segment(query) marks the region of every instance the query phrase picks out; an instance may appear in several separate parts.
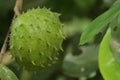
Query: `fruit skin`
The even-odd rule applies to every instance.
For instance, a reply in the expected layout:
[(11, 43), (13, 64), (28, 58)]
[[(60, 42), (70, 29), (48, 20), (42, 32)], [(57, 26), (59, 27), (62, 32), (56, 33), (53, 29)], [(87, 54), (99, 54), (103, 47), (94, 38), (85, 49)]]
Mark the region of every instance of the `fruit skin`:
[(62, 30), (63, 32), (63, 23), (62, 25), (59, 19), (59, 15), (58, 13), (54, 13), (49, 10), (45, 8), (36, 8), (38, 9), (34, 9), (27, 11), (29, 12), (24, 13), (16, 18), (13, 22), (12, 25), (10, 39), (10, 49), (12, 54), (15, 58), (18, 63), (23, 66), (27, 69), (32, 70), (36, 69), (40, 69), (46, 66), (49, 66), (57, 60), (57, 54), (60, 49), (62, 50), (61, 44), (62, 44), (64, 37)]

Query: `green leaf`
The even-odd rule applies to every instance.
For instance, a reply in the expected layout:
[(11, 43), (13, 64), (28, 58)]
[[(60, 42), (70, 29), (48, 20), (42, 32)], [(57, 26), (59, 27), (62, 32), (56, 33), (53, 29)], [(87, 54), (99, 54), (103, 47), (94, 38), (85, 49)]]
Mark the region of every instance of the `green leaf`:
[(100, 46), (99, 55), (99, 64), (100, 70), (105, 80), (120, 80), (120, 64), (115, 60), (113, 56), (109, 45), (110, 45), (109, 42), (111, 37), (110, 33), (110, 29), (109, 29), (106, 34), (105, 37), (104, 37), (102, 42)]
[(18, 80), (18, 79), (14, 73), (9, 69), (7, 67), (0, 64), (0, 80)]
[(99, 16), (94, 20), (93, 19), (93, 23), (92, 21), (89, 25), (85, 30), (81, 36), (80, 43), (81, 45), (89, 41), (102, 29), (104, 28), (102, 27), (104, 27), (112, 20), (119, 14), (120, 14), (120, 2), (119, 2), (114, 5), (108, 10), (106, 12)]

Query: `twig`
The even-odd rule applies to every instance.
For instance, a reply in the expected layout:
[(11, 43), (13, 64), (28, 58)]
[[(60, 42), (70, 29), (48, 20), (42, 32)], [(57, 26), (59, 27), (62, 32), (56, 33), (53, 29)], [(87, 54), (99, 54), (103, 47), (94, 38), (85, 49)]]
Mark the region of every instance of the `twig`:
[(4, 43), (1, 50), (0, 55), (0, 63), (1, 63), (3, 56), (6, 51), (8, 38), (9, 36), (9, 32), (11, 31), (8, 31), (7, 35), (4, 41)]
[(16, 16), (19, 16), (21, 11), (22, 11), (22, 8), (23, 0), (17, 0), (15, 5), (14, 10)]
[[(16, 0), (15, 7), (14, 8), (14, 12), (15, 12), (14, 16), (12, 20), (13, 20), (17, 17), (15, 16), (19, 16), (22, 9), (23, 0)], [(12, 26), (10, 26), (7, 34), (2, 47), (0, 53), (0, 63), (1, 63), (5, 52), (6, 52), (7, 45), (8, 37), (9, 39), (10, 27)]]

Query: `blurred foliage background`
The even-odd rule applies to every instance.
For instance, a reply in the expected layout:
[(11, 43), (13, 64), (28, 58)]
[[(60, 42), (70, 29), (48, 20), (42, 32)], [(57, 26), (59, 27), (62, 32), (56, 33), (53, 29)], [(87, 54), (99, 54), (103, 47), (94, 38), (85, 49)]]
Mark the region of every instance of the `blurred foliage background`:
[[(66, 39), (63, 43), (63, 46), (64, 52), (59, 52), (60, 54), (60, 58), (55, 64), (50, 67), (48, 67), (38, 71), (30, 72), (27, 71), (19, 68), (19, 66), (14, 62), (6, 65), (17, 75), (17, 77), (21, 80), (103, 80), (101, 75), (99, 71), (98, 64), (98, 50), (99, 44), (104, 34), (105, 30), (102, 31), (98, 34), (96, 36), (92, 41), (82, 46), (79, 45), (79, 42), (80, 36), (83, 30), (85, 30), (85, 29), (89, 23), (99, 15), (108, 9), (112, 4), (115, 0), (24, 0), (23, 5), (23, 11), (25, 12), (29, 9), (40, 7), (46, 7), (51, 9), (51, 11), (60, 13), (61, 14), (60, 19), (61, 21), (64, 25), (64, 33), (66, 37)], [(13, 8), (14, 8), (15, 0), (0, 0), (0, 48), (1, 48), (5, 38), (13, 17), (14, 13)]]

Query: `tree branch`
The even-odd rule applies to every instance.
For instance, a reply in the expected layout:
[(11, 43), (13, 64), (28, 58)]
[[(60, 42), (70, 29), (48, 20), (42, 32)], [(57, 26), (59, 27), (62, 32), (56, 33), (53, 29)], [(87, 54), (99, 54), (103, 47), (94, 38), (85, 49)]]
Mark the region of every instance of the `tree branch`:
[[(16, 0), (15, 7), (14, 8), (14, 12), (15, 12), (14, 16), (12, 20), (13, 20), (18, 16), (19, 16), (22, 10), (22, 8), (23, 0)], [(12, 26), (10, 26), (7, 34), (2, 47), (0, 53), (0, 63), (1, 63), (5, 52), (6, 52), (7, 45), (8, 37), (9, 39), (10, 27)]]

